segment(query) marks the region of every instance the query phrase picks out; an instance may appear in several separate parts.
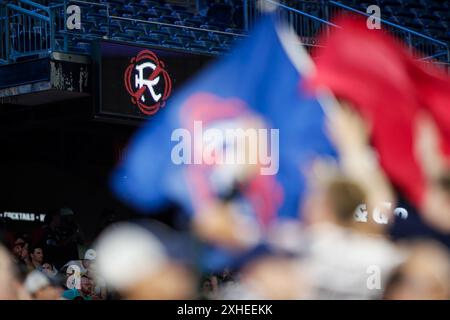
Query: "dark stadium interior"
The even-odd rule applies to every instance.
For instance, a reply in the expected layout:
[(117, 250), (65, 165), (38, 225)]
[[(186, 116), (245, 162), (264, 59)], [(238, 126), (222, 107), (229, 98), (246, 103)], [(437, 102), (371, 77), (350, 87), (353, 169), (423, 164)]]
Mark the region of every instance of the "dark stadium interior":
[[(28, 107), (12, 107), (7, 111), (2, 110), (1, 138), (2, 152), (1, 160), (2, 200), (2, 210), (25, 212), (47, 212), (48, 208), (68, 206), (78, 213), (86, 233), (92, 235), (97, 224), (90, 220), (99, 218), (99, 212), (116, 209), (118, 205), (107, 188), (108, 175), (117, 160), (120, 149), (135, 127), (98, 123), (90, 119), (92, 102), (88, 97), (66, 102), (42, 106), (37, 109)], [(108, 202), (111, 207), (104, 207)]]

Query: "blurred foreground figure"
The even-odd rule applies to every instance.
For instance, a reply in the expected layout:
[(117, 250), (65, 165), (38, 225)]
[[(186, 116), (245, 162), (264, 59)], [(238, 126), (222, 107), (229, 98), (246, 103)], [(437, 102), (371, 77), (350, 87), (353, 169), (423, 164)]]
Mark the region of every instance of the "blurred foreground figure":
[(28, 275), (25, 281), (24, 285), (26, 289), (33, 299), (38, 300), (60, 300), (62, 292), (62, 287), (53, 282), (47, 275), (40, 271), (34, 270)]
[(165, 299), (190, 299), (195, 297), (195, 285), (193, 276), (185, 267), (171, 259), (160, 241), (151, 233), (144, 228), (132, 223), (120, 223), (107, 228), (99, 238), (96, 245), (97, 259), (97, 272), (104, 280), (106, 284), (118, 292), (123, 299), (140, 300)]
[(30, 297), (23, 288), (20, 283), (17, 277), (15, 268), (13, 264), (10, 256), (3, 246), (0, 245), (0, 300), (28, 300)]
[(88, 277), (89, 276), (83, 275), (80, 279), (80, 288), (78, 289), (75, 287), (71, 289), (65, 290), (62, 295), (62, 297), (68, 300), (98, 300), (101, 298), (97, 296), (96, 296), (94, 292), (93, 280)]
[[(196, 77), (173, 97), (160, 121), (147, 123), (132, 140), (127, 149), (127, 153), (112, 176), (112, 188), (118, 197), (141, 212), (153, 213), (169, 202), (180, 205), (179, 213), (192, 219), (193, 229), (197, 236), (212, 246), (224, 251), (244, 251), (259, 243), (269, 229), (281, 219), (296, 219), (304, 190), (305, 179), (298, 167), (309, 161), (312, 155), (335, 156), (335, 151), (324, 131), (324, 112), (315, 98), (297, 87), (303, 76), (298, 67), (298, 61), (306, 62), (307, 55), (295, 34), (288, 29), (284, 20), (274, 13), (262, 17), (252, 30), (251, 34), (227, 56), (219, 59)], [(222, 264), (208, 257), (206, 269), (223, 268)]]
[[(339, 100), (344, 101), (362, 116), (370, 129), (370, 140), (378, 154), (382, 168), (393, 184), (420, 212), (429, 225), (442, 232), (450, 233), (450, 194), (443, 180), (448, 180), (450, 169), (450, 111), (450, 79), (443, 71), (429, 63), (425, 63), (412, 55), (407, 49), (382, 30), (368, 30), (365, 20), (345, 18), (335, 22), (342, 27), (333, 29), (329, 36), (324, 38), (315, 58), (317, 69), (313, 78), (314, 88), (319, 89), (325, 87), (330, 89)], [(423, 162), (424, 151), (416, 153), (420, 137), (420, 124), (424, 114), (435, 125), (437, 134), (435, 153), (444, 160), (439, 163), (435, 161), (433, 166), (441, 169), (433, 176)]]
[(316, 191), (314, 197), (309, 200), (307, 215), (321, 214), (321, 219), (308, 226), (306, 238), (309, 244), (309, 252), (306, 259), (308, 264), (314, 289), (311, 298), (316, 299), (377, 299), (381, 298), (385, 284), (391, 272), (401, 261), (401, 256), (394, 246), (381, 234), (370, 234), (360, 228), (361, 224), (354, 219), (354, 213), (357, 206), (365, 202), (364, 194), (358, 185), (343, 177), (333, 179), (320, 191)]
[[(317, 161), (310, 173), (310, 194), (304, 206), (304, 211), (306, 226), (306, 261), (310, 270), (313, 289), (311, 299), (381, 299), (387, 279), (402, 260), (401, 254), (385, 235), (391, 211), (387, 210), (370, 215), (382, 202), (394, 202), (393, 195), (378, 163), (371, 153), (364, 124), (356, 113), (343, 106), (336, 106), (328, 123), (330, 135), (336, 146), (340, 157), (340, 167), (323, 159)], [(368, 209), (362, 220), (360, 209), (363, 205)]]
[(387, 287), (385, 295), (385, 299), (398, 300), (424, 300), (428, 299), (439, 300), (450, 300), (450, 255), (440, 244), (429, 241), (424, 241), (411, 245), (408, 251), (408, 258), (391, 278)]

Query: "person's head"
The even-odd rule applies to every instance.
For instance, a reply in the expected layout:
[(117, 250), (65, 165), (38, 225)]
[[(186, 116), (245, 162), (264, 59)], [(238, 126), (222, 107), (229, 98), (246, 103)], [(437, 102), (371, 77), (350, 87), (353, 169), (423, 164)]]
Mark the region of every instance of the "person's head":
[(41, 271), (45, 274), (50, 277), (54, 277), (57, 273), (57, 271), (56, 269), (52, 263), (47, 261), (44, 261), (41, 266)]
[(329, 207), (336, 222), (343, 225), (348, 225), (353, 224), (355, 211), (358, 206), (365, 203), (365, 194), (359, 185), (345, 178), (338, 178), (331, 181), (328, 185), (325, 192), (325, 201), (327, 206)]
[(83, 266), (87, 269), (89, 269), (92, 264), (95, 260), (96, 256), (96, 254), (95, 250), (91, 249), (88, 249), (85, 253), (84, 258), (82, 261)]
[(320, 181), (311, 192), (305, 204), (306, 220), (310, 223), (314, 223), (329, 222), (343, 226), (350, 227), (355, 221), (354, 215), (357, 208), (366, 202), (366, 196), (361, 187), (356, 183), (347, 178), (334, 173), (330, 174), (331, 176)]
[(170, 258), (165, 248), (158, 238), (143, 227), (129, 223), (118, 223), (107, 228), (98, 239), (96, 245), (97, 258), (96, 263), (98, 274), (109, 286), (115, 290), (125, 299), (138, 300), (163, 299), (187, 299), (193, 297), (195, 285), (192, 274), (183, 266)]
[(41, 265), (44, 259), (44, 255), (43, 250), (41, 246), (33, 246), (30, 251), (30, 255), (32, 262), (36, 264)]
[(25, 287), (33, 299), (38, 300), (56, 300), (60, 299), (62, 291), (61, 287), (52, 283), (49, 278), (49, 277), (40, 271), (34, 269), (27, 277), (25, 281)]
[(394, 300), (424, 300), (428, 299), (439, 300), (446, 300), (450, 299), (450, 255), (446, 248), (439, 244), (431, 241), (420, 241), (409, 246), (407, 259), (392, 276), (388, 283), (385, 293), (385, 299)]
[(26, 244), (26, 241), (21, 237), (19, 237), (14, 241), (12, 251), (14, 257), (19, 258), (21, 258), (23, 249)]
[(208, 275), (203, 278), (203, 279), (201, 283), (201, 289), (200, 287), (201, 293), (201, 297), (209, 299), (214, 298), (213, 296), (218, 293), (219, 286), (219, 282), (217, 276), (213, 275)]
[(83, 295), (91, 295), (92, 293), (93, 287), (92, 280), (88, 277), (84, 275), (83, 275), (80, 280), (80, 290)]
[(49, 273), (53, 271), (53, 267), (51, 263), (47, 262), (45, 262), (43, 263), (41, 268), (43, 272), (48, 274)]
[(204, 294), (208, 294), (212, 291), (212, 287), (211, 280), (209, 279), (205, 279), (202, 284), (202, 290)]

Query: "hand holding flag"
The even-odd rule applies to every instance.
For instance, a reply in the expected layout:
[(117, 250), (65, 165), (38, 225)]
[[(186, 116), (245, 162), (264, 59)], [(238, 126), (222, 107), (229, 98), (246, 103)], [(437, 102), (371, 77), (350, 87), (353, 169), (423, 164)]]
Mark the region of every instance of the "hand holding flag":
[[(322, 39), (322, 46), (318, 49), (315, 59), (317, 71), (312, 82), (316, 87), (327, 86), (339, 99), (349, 101), (371, 127), (371, 140), (380, 158), (380, 163), (393, 184), (424, 214), (424, 219), (428, 216), (441, 217), (441, 223), (433, 222), (434, 227), (450, 232), (450, 224), (444, 222), (450, 220), (450, 201), (447, 205), (442, 202), (438, 209), (435, 204), (436, 192), (444, 191), (430, 180), (414, 152), (416, 141), (416, 127), (420, 114), (426, 113), (432, 118), (439, 132), (439, 152), (448, 160), (450, 151), (450, 79), (439, 70), (417, 60), (400, 44), (383, 31), (366, 29), (365, 21), (346, 18), (337, 22), (342, 28), (332, 30), (329, 36)], [(447, 196), (450, 200), (450, 192)]]
[[(177, 202), (183, 209), (183, 213), (195, 219), (200, 211), (209, 214), (207, 208), (223, 198), (239, 209), (230, 210), (250, 219), (254, 227), (263, 233), (280, 219), (297, 219), (305, 191), (305, 178), (299, 170), (317, 156), (324, 155), (335, 157), (336, 153), (325, 131), (324, 112), (314, 96), (299, 89), (298, 84), (303, 77), (292, 60), (303, 61), (307, 55), (301, 55), (299, 43), (291, 43), (280, 36), (280, 27), (274, 16), (265, 16), (254, 28), (250, 36), (237, 46), (229, 56), (222, 58), (199, 75), (186, 87), (174, 95), (163, 110), (137, 134), (129, 147), (126, 157), (113, 175), (112, 186), (117, 195), (126, 202), (142, 212), (150, 212), (169, 202)], [(244, 174), (245, 178), (240, 180), (238, 167), (224, 167), (214, 164), (175, 164), (171, 159), (173, 148), (173, 134), (178, 129), (187, 130), (186, 138), (195, 137), (195, 123), (199, 122), (207, 129), (227, 129), (236, 128), (251, 119), (260, 119), (263, 124), (254, 129), (260, 134), (271, 135), (272, 130), (278, 130), (278, 148), (273, 149), (276, 154), (270, 153), (270, 158), (279, 160), (273, 173), (268, 175), (258, 174)], [(216, 224), (207, 219), (201, 220), (203, 224), (223, 228), (223, 221), (231, 221), (222, 215)], [(263, 148), (258, 144), (257, 152), (270, 149), (274, 141), (271, 136), (270, 143)], [(199, 139), (207, 148), (212, 146), (208, 140)], [(234, 223), (226, 223), (232, 230)], [(285, 51), (294, 44), (293, 50)], [(237, 178), (226, 179), (237, 174)], [(229, 229), (225, 234), (232, 234)], [(215, 234), (209, 230), (207, 234)], [(257, 168), (261, 167), (260, 161)]]

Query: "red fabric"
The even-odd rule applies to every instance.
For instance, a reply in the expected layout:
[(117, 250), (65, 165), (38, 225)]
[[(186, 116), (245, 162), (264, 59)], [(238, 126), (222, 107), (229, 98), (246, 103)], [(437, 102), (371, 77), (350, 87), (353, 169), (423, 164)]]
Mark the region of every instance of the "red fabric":
[(367, 29), (365, 20), (351, 19), (347, 17), (335, 23), (343, 28), (335, 28), (327, 38), (322, 39), (322, 46), (314, 54), (317, 71), (310, 83), (315, 87), (324, 85), (331, 89), (337, 97), (345, 99), (353, 103), (372, 128), (372, 142), (380, 157), (381, 165), (391, 180), (407, 197), (412, 203), (418, 206), (422, 203), (426, 186), (424, 174), (414, 155), (413, 145), (415, 123), (419, 111), (426, 110), (434, 119), (440, 131), (443, 152), (448, 155), (450, 151), (450, 82), (447, 76), (434, 67), (427, 66), (412, 56), (406, 48), (383, 31)]

